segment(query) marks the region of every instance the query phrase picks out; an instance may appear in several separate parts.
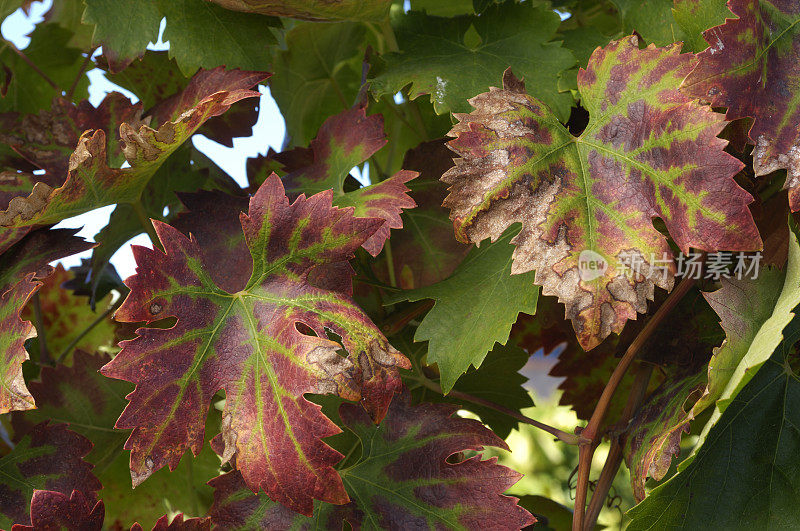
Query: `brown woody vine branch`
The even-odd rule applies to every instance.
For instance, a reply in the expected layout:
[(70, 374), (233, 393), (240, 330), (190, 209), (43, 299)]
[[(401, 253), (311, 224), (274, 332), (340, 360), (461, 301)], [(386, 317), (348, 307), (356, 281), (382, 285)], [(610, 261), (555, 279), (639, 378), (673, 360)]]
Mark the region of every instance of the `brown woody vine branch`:
[[(584, 531), (593, 530), (606, 498), (623, 459), (623, 452), (622, 433), (612, 438), (608, 456), (594, 489), (585, 518)], [(641, 363), (637, 369), (635, 378), (626, 404), (620, 419), (620, 425), (627, 426), (636, 411), (644, 400), (653, 370), (653, 365), (646, 363)]]
[(573, 531), (582, 531), (584, 526), (585, 513), (592, 459), (595, 449), (599, 443), (598, 434), (600, 426), (604, 419), (614, 395), (627, 370), (638, 354), (641, 348), (665, 318), (695, 283), (695, 279), (687, 277), (683, 279), (663, 303), (630, 345), (612, 374), (602, 393), (597, 405), (587, 425), (581, 432), (582, 437), (590, 442), (580, 444), (579, 453), (579, 462), (576, 492), (575, 507), (572, 527)]

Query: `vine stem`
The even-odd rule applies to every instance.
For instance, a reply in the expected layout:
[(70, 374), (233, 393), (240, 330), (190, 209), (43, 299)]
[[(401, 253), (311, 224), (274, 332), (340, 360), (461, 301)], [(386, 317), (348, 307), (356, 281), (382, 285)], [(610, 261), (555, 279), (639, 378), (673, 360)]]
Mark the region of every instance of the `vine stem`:
[[(584, 525), (584, 531), (591, 531), (594, 527), (601, 511), (606, 498), (623, 459), (623, 446), (620, 434), (612, 439), (609, 453), (592, 495), (586, 515)], [(636, 411), (644, 400), (653, 370), (653, 365), (648, 363), (640, 363), (625, 407), (622, 413), (619, 424), (627, 428)]]
[(625, 352), (606, 385), (587, 425), (580, 433), (587, 442), (581, 444), (579, 448), (579, 461), (574, 514), (572, 527), (573, 531), (583, 531), (592, 459), (596, 448), (599, 442), (597, 438), (600, 426), (604, 419), (614, 395), (626, 372), (642, 347), (665, 318), (695, 283), (694, 278), (683, 278), (630, 345)]
[(64, 92), (58, 84), (57, 84), (46, 74), (21, 50), (17, 48), (14, 44), (9, 41), (6, 41), (6, 45), (14, 52), (54, 89), (58, 92), (59, 96), (63, 94)]
[[(519, 412), (485, 399), (466, 393), (455, 390), (451, 390), (447, 395), (453, 398), (461, 399), (475, 404), (490, 408), (509, 416), (519, 421), (533, 426), (553, 435), (563, 442), (573, 445), (588, 444), (590, 441), (582, 436), (569, 433), (535, 420), (528, 417)], [(414, 379), (424, 386), (444, 396), (443, 390), (440, 385), (422, 375)]]
[(154, 228), (151, 220), (145, 211), (141, 201), (136, 201), (131, 204), (133, 209), (142, 227), (149, 237), (154, 248), (163, 251), (163, 248)]

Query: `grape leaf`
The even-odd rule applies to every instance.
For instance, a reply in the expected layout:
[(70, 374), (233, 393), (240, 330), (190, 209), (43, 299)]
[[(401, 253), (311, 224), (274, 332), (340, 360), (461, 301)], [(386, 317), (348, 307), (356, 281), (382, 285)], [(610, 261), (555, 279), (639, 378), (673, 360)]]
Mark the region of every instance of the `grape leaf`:
[[(782, 339), (781, 331), (793, 317), (791, 311), (800, 301), (800, 283), (796, 280), (799, 252), (796, 236), (792, 233), (788, 246), (790, 259), (786, 269), (762, 268), (756, 278), (721, 278), (721, 289), (702, 295), (719, 317), (726, 336), (721, 346), (714, 348), (707, 365), (703, 354), (719, 342), (711, 331), (715, 326), (708, 322), (707, 312), (695, 313), (699, 306), (695, 303), (685, 310), (678, 309), (674, 314), (691, 316), (685, 323), (674, 319), (662, 327), (667, 331), (664, 338), (656, 337), (651, 341), (669, 345), (669, 337), (680, 338), (676, 346), (694, 351), (694, 356), (682, 355), (683, 365), (668, 370), (666, 381), (646, 399), (631, 424), (626, 443), (626, 459), (631, 469), (631, 478), (635, 497), (638, 501), (645, 497), (645, 482), (648, 476), (660, 481), (669, 470), (673, 456), (679, 452), (682, 433), (689, 431), (691, 421), (707, 409), (718, 407), (706, 423), (700, 436), (700, 444), (727, 405), (770, 355)], [(686, 460), (680, 467), (688, 466)]]
[(748, 206), (753, 198), (732, 180), (743, 164), (722, 150), (727, 142), (715, 137), (725, 124), (722, 116), (679, 93), (678, 84), (692, 67), (693, 55), (680, 53), (677, 47), (639, 49), (636, 37), (628, 37), (593, 52), (587, 69), (579, 72), (578, 83), (583, 105), (590, 113), (590, 122), (580, 137), (575, 137), (539, 102), (525, 93), (523, 84), (507, 71), (503, 90), (495, 88), (470, 100), (476, 111), (459, 116), (449, 146), (462, 157), (441, 179), (452, 186), (444, 205), (450, 207), (457, 237), (462, 241), (476, 243), (490, 237), (495, 240), (511, 223), (524, 222), (515, 242), (513, 274), (536, 270), (536, 283), (543, 286), (543, 295), (558, 295), (584, 349), (590, 350), (612, 332), (620, 333), (626, 321), (645, 311), (656, 286), (671, 289), (675, 267), (667, 239), (653, 227), (652, 218), (660, 216), (680, 250), (755, 250), (763, 246)]
[(538, 289), (531, 289), (533, 273), (511, 276), (513, 246), (509, 243), (516, 232), (511, 230), (497, 241), (471, 251), (450, 277), (431, 286), (403, 292), (390, 296), (387, 302), (396, 302), (402, 300), (417, 301), (423, 299), (435, 299), (435, 304), (422, 321), (414, 337), (414, 341), (429, 341), (427, 359), (428, 364), (437, 363), (440, 372), (442, 389), (446, 393), (450, 391), (457, 380), (470, 366), (479, 367), (487, 354), (498, 343), (505, 346), (512, 326), (521, 312), (532, 314), (536, 312)]
[(104, 518), (104, 511), (103, 502), (87, 496), (79, 490), (73, 490), (70, 495), (56, 491), (44, 490), (34, 490), (30, 506), (32, 526), (16, 524), (12, 527), (12, 531), (58, 530), (65, 529), (69, 531), (101, 531)]
[[(422, 94), (428, 94), (437, 113), (468, 111), (467, 98), (486, 90), (508, 66), (525, 75), (533, 93), (553, 109), (560, 118), (566, 120), (573, 100), (569, 94), (559, 93), (557, 89), (558, 74), (574, 64), (575, 60), (569, 51), (560, 47), (560, 43), (550, 42), (560, 22), (560, 17), (545, 5), (519, 5), (511, 1), (501, 5), (491, 6), (480, 16), (466, 15), (447, 19), (414, 12), (399, 15), (392, 23), (402, 52), (384, 55), (385, 67), (376, 71), (371, 83), (371, 89), (375, 95), (394, 94), (410, 83), (409, 97), (413, 99)], [(481, 41), (477, 45), (467, 42), (466, 35), (474, 30)]]
[(142, 123), (140, 119), (141, 106), (132, 104), (126, 97), (119, 93), (113, 92), (106, 96), (97, 108), (85, 100), (76, 105), (62, 98), (54, 98), (50, 109), (41, 111), (37, 114), (6, 113), (0, 117), (0, 141), (6, 143), (35, 167), (46, 172), (45, 177), (35, 176), (53, 187), (61, 186), (69, 169), (69, 160), (83, 132), (89, 129), (103, 130), (107, 136), (109, 144), (107, 150), (112, 164), (119, 164), (124, 160), (119, 136), (115, 130), (119, 123), (126, 122), (138, 128)]
[(652, 491), (644, 501), (629, 511), (632, 521), (628, 529), (637, 530), (660, 528), (777, 529), (793, 527), (800, 516), (795, 494), (799, 488), (800, 450), (797, 427), (800, 423), (800, 387), (797, 372), (797, 342), (800, 337), (800, 328), (796, 317), (785, 331), (785, 337), (771, 356), (744, 387), (732, 401), (709, 433), (689, 466)]
[[(228, 175), (222, 172), (208, 159), (193, 148), (189, 143), (185, 143), (158, 169), (142, 192), (141, 198), (142, 208), (150, 219), (169, 222), (181, 208), (177, 193), (200, 190), (224, 190), (231, 193), (242, 193), (239, 185)], [(102, 280), (102, 269), (108, 267), (110, 258), (132, 238), (145, 231), (133, 205), (127, 204), (118, 204), (110, 216), (109, 223), (94, 238), (98, 245), (92, 252), (91, 290)]]
[[(410, 190), (404, 185), (418, 173), (402, 170), (386, 180), (345, 193), (345, 180), (353, 167), (363, 163), (387, 143), (383, 128), (383, 118), (380, 114), (367, 117), (365, 108), (359, 105), (326, 119), (310, 146), (310, 152), (304, 154), (310, 164), (283, 169), (290, 171), (283, 179), (289, 197), (293, 198), (302, 193), (312, 194), (328, 189), (333, 189), (335, 207), (353, 207), (355, 217), (378, 218), (385, 220), (380, 227), (362, 246), (373, 256), (378, 256), (391, 230), (402, 228), (401, 210), (416, 207), (416, 202), (406, 193)], [(274, 156), (279, 160), (285, 160), (279, 154)]]
[(277, 40), (269, 28), (281, 28), (281, 22), (277, 18), (254, 14), (246, 14), (228, 10), (205, 0), (158, 0), (158, 5), (167, 22), (163, 38), (170, 41), (169, 55), (175, 58), (182, 72), (187, 76), (194, 74), (199, 68), (210, 69), (223, 65), (230, 69), (237, 68), (249, 70), (264, 70), (267, 65), (270, 46), (276, 44)]
[[(0, 110), (33, 113), (48, 108), (52, 99), (62, 94), (49, 84), (44, 82), (39, 74), (7, 45), (0, 53), (0, 72), (5, 71), (5, 80), (0, 83)], [(80, 50), (68, 45), (73, 33), (55, 24), (39, 23), (30, 35), (31, 40), (24, 52), (27, 58), (39, 68), (47, 73), (48, 77), (61, 87), (69, 87), (78, 76), (84, 60)], [(74, 92), (73, 96), (79, 99), (88, 96), (88, 77), (81, 76)]]
[(53, 269), (46, 264), (54, 260), (89, 249), (93, 245), (73, 236), (77, 230), (65, 229), (57, 230), (38, 230), (31, 233), (0, 255), (0, 344), (3, 354), (0, 360), (0, 413), (6, 413), (10, 411), (30, 409), (35, 407), (33, 399), (26, 388), (22, 371), (22, 364), (29, 356), (24, 346), (26, 340), (33, 337), (36, 333), (30, 321), (23, 320), (20, 314), (30, 298), (41, 285), (40, 280), (48, 275)]
[[(43, 490), (35, 490), (31, 504), (31, 511), (33, 526), (15, 524), (11, 531), (25, 531), (66, 529), (68, 531), (99, 531), (104, 528), (105, 512), (104, 504), (102, 500), (96, 502), (92, 499), (88, 498), (81, 492), (76, 490), (69, 496), (59, 492)], [(191, 518), (184, 520), (184, 515), (179, 513), (170, 521), (167, 515), (162, 515), (154, 525), (153, 531), (211, 531), (211, 522), (209, 518)], [(130, 527), (131, 531), (143, 531), (141, 525), (137, 522)], [(113, 529), (123, 529), (119, 526)]]
[(37, 183), (28, 199), (19, 197), (12, 200), (8, 209), (0, 214), (0, 224), (7, 226), (21, 226), (51, 223), (109, 204), (136, 202), (152, 177), (170, 155), (175, 151), (209, 118), (224, 113), (234, 102), (250, 97), (259, 96), (259, 92), (239, 88), (242, 80), (264, 79), (267, 74), (239, 71), (222, 71), (221, 67), (214, 71), (220, 79), (232, 82), (228, 91), (225, 86), (186, 110), (182, 104), (176, 106), (174, 119), (165, 122), (156, 129), (143, 125), (136, 128), (125, 122), (120, 125), (121, 148), (130, 167), (117, 168), (113, 159), (115, 141), (101, 129), (89, 130), (82, 134), (70, 158), (67, 179), (61, 187), (53, 189), (43, 183)]
[(252, 274), (253, 259), (245, 241), (239, 218), (241, 212), (246, 212), (248, 208), (248, 198), (216, 192), (201, 191), (196, 193), (188, 193), (180, 194), (181, 202), (186, 206), (186, 211), (180, 213), (172, 225), (187, 235), (191, 234), (200, 247), (204, 263), (209, 275), (215, 283), (227, 291), (233, 293), (241, 290), (246, 285)]
[(482, 462), (478, 456), (454, 462), (449, 459), (456, 453), (471, 450), (479, 451), (488, 446), (507, 448), (504, 442), (477, 421), (456, 417), (457, 406), (425, 403), (413, 407), (406, 393), (392, 402), (384, 422), (379, 427), (373, 424), (363, 410), (351, 404), (342, 404), (340, 413), (345, 425), (360, 438), (362, 452), (359, 462), (340, 473), (353, 502), (342, 507), (316, 503), (313, 519), (290, 513), (262, 495), (256, 496), (248, 490), (235, 471), (210, 481), (215, 490), (215, 502), (210, 512), (214, 524), (229, 529), (267, 528), (277, 530), (313, 526), (318, 529), (341, 529), (345, 519), (356, 529), (421, 529), (425, 528), (476, 529), (484, 527), (502, 529), (520, 529), (536, 520), (516, 503), (518, 499), (501, 495), (522, 476), (496, 463), (496, 457)]
[(6, 530), (13, 524), (30, 524), (31, 520), (29, 512), (35, 489), (56, 491), (62, 493), (70, 493), (76, 489), (90, 494), (100, 489), (101, 485), (91, 472), (92, 466), (81, 459), (91, 450), (91, 443), (83, 437), (66, 429), (65, 425), (43, 423), (38, 425), (16, 445), (12, 452), (0, 458), (0, 526)]
[[(135, 521), (150, 525), (164, 513), (179, 510), (201, 516), (211, 501), (211, 489), (204, 482), (218, 475), (219, 460), (210, 448), (206, 448), (195, 458), (186, 454), (174, 472), (164, 469), (157, 472), (145, 483), (131, 490), (128, 456), (123, 450), (124, 443), (130, 432), (122, 430), (114, 430), (114, 425), (126, 403), (124, 398), (133, 388), (126, 382), (108, 379), (97, 372), (110, 359), (104, 355), (92, 355), (76, 350), (73, 366), (42, 367), (39, 381), (30, 382), (30, 390), (37, 403), (37, 409), (12, 415), (12, 424), (16, 437), (28, 432), (35, 423), (52, 418), (69, 424), (73, 430), (89, 439), (93, 444), (93, 448), (85, 459), (96, 466), (94, 471), (104, 487), (99, 493), (106, 508), (106, 523), (109, 527), (121, 529)], [(217, 415), (209, 415), (209, 422), (220, 419)]]
[[(122, 343), (122, 352), (101, 370), (104, 375), (138, 384), (117, 424), (117, 428), (135, 428), (125, 447), (131, 451), (131, 473), (135, 486), (166, 464), (173, 468), (188, 447), (197, 455), (203, 445), (203, 420), (212, 397), (219, 389), (226, 392), (221, 441), (226, 462), (236, 453), (236, 465), (253, 491), (263, 488), (272, 498), (301, 513), (311, 514), (313, 498), (341, 504), (349, 499), (333, 466), (342, 456), (319, 440), (338, 431), (302, 393), (334, 393), (349, 399), (361, 399), (376, 420), (380, 420), (400, 383), (395, 366), (409, 367), (407, 359), (393, 349), (372, 322), (351, 302), (348, 258), (378, 228), (379, 220), (353, 218), (351, 211), (331, 207), (332, 192), (324, 192), (289, 204), (278, 176), (267, 179), (250, 201), (250, 214), (240, 216), (244, 237), (252, 257), (252, 277), (236, 293), (223, 290), (210, 276), (199, 244), (172, 227), (156, 222), (156, 231), (167, 253), (134, 246), (138, 273), (126, 281), (132, 291), (115, 316), (122, 322), (153, 321), (176, 316), (177, 324), (170, 329), (141, 328), (137, 339)], [(325, 328), (337, 334), (352, 357), (344, 359), (336, 353), (342, 346), (326, 338)], [(295, 328), (298, 322), (318, 335), (306, 335)]]
[(703, 33), (712, 27), (724, 24), (726, 18), (734, 18), (727, 6), (726, 0), (675, 0), (672, 14), (677, 24), (683, 31), (685, 43), (689, 50), (698, 53), (706, 49), (708, 45), (703, 37)]
[[(726, 333), (726, 339), (720, 347), (715, 349), (708, 371), (708, 389), (693, 408), (694, 416), (716, 403), (716, 407), (700, 436), (698, 447), (730, 403), (769, 357), (784, 337), (782, 332), (795, 315), (794, 311), (800, 303), (800, 246), (798, 242), (798, 227), (790, 222), (789, 249), (788, 262), (784, 271), (766, 269), (760, 272), (758, 279), (724, 282), (722, 288), (704, 296), (720, 317), (720, 322)], [(681, 467), (688, 465), (688, 460), (682, 463)]]
[(86, 7), (83, 17), (85, 23), (95, 25), (92, 41), (94, 46), (102, 46), (103, 52), (112, 72), (117, 72), (122, 70), (135, 59), (143, 55), (149, 42), (157, 40), (160, 22), (162, 17), (155, 0), (84, 0)]
[(797, 55), (800, 50), (800, 5), (794, 2), (759, 0), (731, 0), (728, 7), (739, 18), (727, 20), (725, 24), (708, 30), (703, 34), (710, 47), (698, 55), (699, 62), (683, 83), (682, 89), (689, 95), (709, 100), (713, 106), (727, 107), (727, 118), (731, 120), (749, 116), (755, 118), (748, 136), (756, 145), (753, 155), (753, 165), (756, 175), (765, 175), (783, 167), (789, 173), (785, 187), (789, 189), (789, 200), (792, 211), (800, 210), (800, 104), (800, 65), (797, 61)]
[(264, 0), (210, 0), (226, 8), (246, 12), (316, 21), (356, 20), (361, 21), (380, 21), (385, 17), (391, 4), (391, 0), (293, 0), (288, 1)]
[[(119, 72), (109, 72), (106, 76), (111, 82), (132, 92), (138, 97), (143, 107), (147, 111), (163, 100), (184, 90), (189, 81), (180, 71), (175, 60), (168, 57), (168, 52), (148, 50), (140, 60), (133, 62), (123, 70)], [(98, 65), (104, 67), (107, 60), (102, 55), (97, 58)]]
[[(46, 337), (46, 346), (54, 357), (76, 349), (91, 351), (113, 349), (114, 325), (109, 315), (103, 318), (103, 314), (111, 305), (111, 295), (100, 301), (100, 311), (92, 310), (86, 297), (79, 296), (61, 287), (74, 277), (58, 264), (53, 273), (44, 279), (42, 287), (38, 291), (44, 330), (39, 332)], [(23, 320), (34, 321), (34, 309), (28, 304), (20, 315)], [(99, 318), (99, 322), (87, 333), (80, 337), (86, 327)], [(72, 357), (67, 354), (63, 359), (67, 363), (71, 362)], [(31, 346), (31, 351), (37, 351), (38, 347)], [(32, 341), (38, 342), (38, 337)]]
[(270, 90), (285, 120), (288, 142), (294, 145), (307, 145), (323, 123), (328, 117), (351, 107), (358, 94), (361, 78), (361, 67), (366, 45), (366, 29), (363, 24), (351, 23), (324, 24), (298, 23), (286, 35), (286, 50), (274, 50), (271, 67), (275, 75), (270, 84)]
[(634, 498), (640, 502), (646, 495), (645, 484), (647, 479), (652, 478), (657, 481), (663, 479), (669, 470), (674, 456), (679, 454), (682, 435), (689, 432), (692, 406), (705, 388), (704, 375), (700, 372), (687, 371), (690, 373), (671, 376), (646, 398), (625, 436), (624, 456), (630, 472)]
[(681, 41), (685, 39), (684, 33), (673, 17), (673, 0), (611, 0), (619, 12), (622, 22), (623, 30), (626, 34), (635, 32), (641, 36), (645, 42), (655, 44), (659, 46), (664, 46)]
[[(713, 347), (723, 341), (724, 333), (712, 308), (704, 298), (708, 294), (699, 292), (689, 292), (664, 320), (642, 349), (643, 360), (658, 363), (660, 369), (651, 380), (647, 395), (631, 420), (622, 438), (624, 457), (630, 470), (631, 483), (635, 500), (642, 500), (645, 495), (645, 484), (649, 476), (659, 482), (667, 473), (673, 458), (680, 450), (681, 436), (690, 431), (690, 423), (700, 411), (693, 411), (699, 398), (704, 395), (710, 366), (716, 368), (714, 360), (710, 362)], [(631, 338), (628, 327), (623, 335)], [(623, 404), (628, 397), (623, 395)]]
[(84, 22), (95, 25), (93, 40), (95, 45), (101, 45), (109, 68), (114, 73), (121, 71), (135, 59), (143, 56), (149, 42), (157, 40), (161, 19), (166, 17), (167, 23), (163, 38), (170, 43), (169, 56), (174, 58), (185, 76), (191, 76), (200, 68), (210, 69), (223, 65), (230, 69), (239, 68), (253, 70), (263, 70), (266, 66), (265, 58), (268, 54), (268, 47), (278, 42), (268, 28), (280, 26), (280, 21), (273, 17), (239, 13), (224, 9), (205, 0), (87, 0)]

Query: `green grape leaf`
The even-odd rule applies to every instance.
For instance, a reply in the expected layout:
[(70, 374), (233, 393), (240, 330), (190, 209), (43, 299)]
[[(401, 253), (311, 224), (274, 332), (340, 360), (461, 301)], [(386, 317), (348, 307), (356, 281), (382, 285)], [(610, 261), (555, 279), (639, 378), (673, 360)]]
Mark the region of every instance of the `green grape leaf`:
[(800, 380), (797, 373), (797, 342), (800, 337), (800, 328), (796, 317), (785, 331), (785, 337), (761, 368), (753, 371), (752, 378), (733, 399), (710, 431), (691, 464), (663, 484), (654, 489), (644, 501), (629, 511), (632, 520), (627, 529), (638, 530), (658, 528), (775, 529), (793, 527), (800, 517), (795, 494), (800, 487), (798, 471), (800, 467), (800, 440), (797, 427), (800, 423)]
[(536, 283), (542, 286), (544, 295), (558, 295), (584, 349), (592, 349), (612, 332), (620, 333), (627, 321), (644, 312), (656, 286), (672, 289), (675, 265), (667, 239), (653, 225), (653, 217), (660, 217), (680, 250), (757, 250), (763, 246), (748, 206), (753, 198), (732, 179), (743, 164), (722, 150), (728, 142), (716, 137), (726, 123), (721, 115), (681, 94), (677, 86), (693, 66), (693, 54), (681, 54), (677, 47), (639, 49), (637, 37), (626, 37), (594, 52), (586, 69), (579, 72), (578, 83), (583, 105), (590, 113), (589, 123), (579, 138), (572, 135), (545, 106), (526, 93), (523, 84), (507, 71), (503, 87), (472, 98), (473, 113), (460, 115), (449, 145), (461, 158), (441, 179), (451, 185), (444, 205), (450, 208), (457, 238), (475, 244), (487, 238), (497, 239), (514, 222), (524, 223), (516, 239), (512, 274), (536, 270)]
[(135, 59), (143, 55), (148, 44), (157, 40), (160, 22), (162, 18), (156, 0), (84, 0), (86, 7), (83, 17), (84, 22), (95, 26), (92, 42), (94, 46), (102, 46), (105, 57), (112, 72), (117, 72), (122, 70)]
[(312, 194), (331, 188), (334, 193), (334, 207), (353, 207), (355, 217), (378, 218), (385, 220), (381, 227), (362, 245), (373, 257), (379, 254), (392, 229), (402, 228), (401, 210), (412, 208), (417, 204), (406, 194), (409, 190), (405, 184), (416, 177), (416, 172), (401, 171), (382, 181), (345, 193), (345, 181), (353, 167), (363, 163), (387, 143), (383, 127), (383, 117), (378, 114), (367, 116), (365, 107), (357, 106), (329, 118), (324, 122), (308, 151), (303, 149), (304, 163), (296, 164), (298, 157), (291, 153), (273, 155), (279, 161), (285, 161), (283, 170), (289, 172), (283, 179), (289, 197), (293, 198), (301, 193)]
[(249, 13), (295, 18), (314, 21), (332, 21), (345, 20), (368, 21), (380, 21), (386, 16), (392, 0), (299, 0), (210, 0), (226, 8)]
[(685, 39), (685, 46), (691, 51), (698, 53), (706, 49), (708, 45), (703, 37), (703, 33), (712, 27), (724, 24), (727, 18), (734, 18), (728, 7), (726, 0), (675, 0), (672, 12), (675, 21), (683, 31)]
[(274, 50), (270, 70), (275, 74), (270, 84), (270, 90), (285, 120), (288, 142), (294, 145), (304, 146), (308, 144), (326, 119), (330, 116), (350, 108), (356, 100), (361, 80), (361, 67), (366, 45), (366, 29), (363, 24), (346, 23), (331, 24), (297, 23), (286, 35), (286, 50)]
[(316, 504), (311, 518), (291, 513), (262, 495), (258, 496), (248, 490), (238, 473), (232, 472), (210, 481), (215, 490), (215, 501), (210, 511), (213, 523), (225, 529), (271, 529), (276, 531), (312, 527), (318, 529), (341, 529), (345, 520), (356, 529), (405, 529), (442, 528), (460, 530), (485, 528), (520, 529), (535, 522), (534, 518), (517, 504), (517, 499), (501, 494), (522, 476), (496, 463), (496, 458), (480, 461), (480, 455), (452, 462), (452, 455), (467, 451), (480, 451), (489, 446), (508, 448), (503, 441), (477, 421), (456, 417), (457, 406), (425, 403), (412, 407), (407, 393), (393, 401), (382, 424), (376, 427), (363, 410), (351, 404), (342, 404), (340, 414), (345, 426), (357, 435), (361, 443), (361, 457), (356, 464), (340, 472), (353, 503), (343, 506)]
[(622, 21), (623, 31), (629, 34), (635, 32), (640, 35), (646, 43), (653, 43), (657, 46), (664, 46), (674, 43), (681, 42), (685, 39), (685, 35), (680, 25), (676, 23), (673, 14), (673, 0), (610, 0), (618, 9)]
[(0, 526), (7, 530), (14, 524), (31, 525), (30, 508), (34, 490), (48, 490), (66, 494), (76, 490), (91, 494), (100, 489), (101, 485), (91, 472), (92, 465), (82, 459), (91, 449), (91, 443), (82, 436), (68, 430), (64, 424), (43, 422), (37, 425), (24, 437), (19, 441), (11, 452), (0, 459)]
[[(0, 83), (0, 111), (7, 112), (34, 113), (48, 108), (54, 97), (62, 95), (59, 91), (44, 81), (36, 71), (7, 45), (0, 53), (0, 71), (5, 71), (5, 80)], [(47, 74), (49, 78), (63, 90), (70, 87), (78, 75), (84, 60), (80, 50), (70, 46), (71, 32), (55, 24), (42, 23), (37, 25), (30, 35), (31, 41), (24, 52), (30, 61)], [(73, 94), (74, 98), (80, 99), (88, 96), (88, 77), (81, 76)]]
[[(692, 412), (695, 416), (705, 409), (716, 405), (711, 418), (706, 424), (698, 442), (698, 447), (730, 403), (770, 356), (783, 339), (783, 331), (795, 315), (794, 310), (800, 303), (800, 248), (796, 226), (791, 222), (792, 231), (789, 236), (788, 262), (783, 271), (771, 269), (761, 270), (757, 279), (728, 280), (724, 282), (721, 289), (705, 295), (706, 299), (719, 316), (721, 325), (726, 333), (726, 339), (720, 347), (715, 349), (709, 365), (707, 389), (694, 407)], [(689, 461), (684, 461), (680, 467), (685, 467)]]
[(86, 0), (84, 22), (95, 25), (93, 40), (95, 46), (101, 45), (109, 70), (114, 73), (122, 71), (134, 60), (143, 56), (149, 43), (157, 40), (161, 20), (165, 17), (167, 21), (163, 39), (170, 42), (169, 57), (174, 58), (185, 76), (192, 76), (199, 68), (212, 69), (222, 65), (229, 69), (262, 70), (266, 68), (269, 48), (278, 41), (269, 28), (281, 28), (280, 20), (274, 17), (230, 11), (205, 0)]
[[(228, 292), (215, 281), (198, 240), (184, 236), (174, 227), (156, 222), (156, 231), (167, 254), (142, 247), (133, 247), (138, 273), (125, 282), (132, 290), (115, 316), (120, 322), (151, 322), (174, 316), (178, 321), (171, 329), (140, 328), (136, 339), (122, 343), (122, 351), (100, 371), (106, 376), (135, 382), (137, 387), (115, 427), (135, 429), (124, 446), (131, 451), (131, 475), (136, 486), (166, 464), (172, 470), (189, 447), (196, 455), (203, 446), (204, 420), (214, 393), (225, 390), (226, 402), (218, 440), (225, 462), (235, 457), (236, 466), (253, 492), (263, 488), (272, 498), (303, 514), (311, 515), (313, 499), (342, 504), (349, 500), (334, 466), (342, 456), (320, 440), (339, 431), (334, 424), (303, 397), (303, 393), (334, 394), (361, 402), (378, 422), (401, 384), (396, 367), (409, 368), (409, 361), (394, 349), (367, 316), (352, 301), (348, 258), (380, 226), (381, 220), (353, 218), (352, 211), (333, 208), (330, 190), (290, 204), (278, 176), (269, 177), (250, 200), (249, 215), (241, 214), (241, 229), (251, 257), (251, 273), (245, 284)], [(341, 337), (342, 344), (327, 339), (326, 329)], [(336, 352), (343, 347), (351, 356), (345, 359)], [(230, 264), (215, 264), (216, 272)], [(244, 278), (239, 270), (230, 274)]]
[[(409, 97), (413, 99), (427, 93), (437, 113), (468, 111), (467, 99), (487, 89), (509, 66), (525, 77), (533, 94), (549, 105), (560, 118), (566, 120), (573, 101), (570, 95), (557, 92), (558, 74), (574, 65), (575, 59), (568, 50), (561, 48), (560, 43), (550, 42), (560, 22), (559, 16), (546, 6), (519, 5), (514, 2), (508, 2), (501, 5), (491, 6), (480, 16), (467, 15), (451, 18), (434, 17), (415, 12), (399, 15), (393, 22), (401, 52), (382, 56), (386, 63), (371, 80), (371, 89), (375, 95), (394, 94), (410, 83)], [(472, 27), (481, 41), (476, 44), (466, 42)]]
[(189, 76), (195, 73), (199, 68), (212, 69), (222, 65), (229, 69), (238, 68), (257, 71), (266, 69), (269, 55), (269, 48), (278, 42), (270, 28), (281, 28), (281, 23), (279, 19), (262, 15), (241, 13), (225, 9), (206, 0), (157, 0), (161, 13), (168, 19), (163, 39), (170, 42), (169, 56), (175, 58), (184, 75)]
[(713, 106), (727, 107), (727, 119), (732, 120), (745, 117), (754, 117), (748, 138), (757, 145), (753, 153), (753, 166), (756, 175), (765, 175), (782, 168), (789, 171), (785, 187), (789, 189), (789, 200), (792, 211), (800, 210), (800, 67), (797, 56), (800, 45), (800, 5), (795, 2), (760, 0), (730, 0), (729, 8), (738, 18), (726, 20), (725, 24), (708, 30), (703, 34), (710, 47), (698, 55), (698, 64), (685, 80), (682, 89), (691, 96), (709, 100)]
[(511, 275), (513, 246), (509, 244), (517, 231), (509, 231), (497, 241), (472, 250), (449, 278), (433, 285), (399, 293), (390, 297), (388, 301), (435, 299), (435, 304), (422, 321), (414, 337), (414, 341), (428, 341), (427, 364), (436, 363), (440, 372), (443, 391), (447, 393), (452, 389), (456, 381), (471, 366), (480, 367), (488, 352), (495, 348), (495, 343), (506, 344), (512, 326), (520, 313), (535, 314), (539, 289), (531, 289), (534, 274)]

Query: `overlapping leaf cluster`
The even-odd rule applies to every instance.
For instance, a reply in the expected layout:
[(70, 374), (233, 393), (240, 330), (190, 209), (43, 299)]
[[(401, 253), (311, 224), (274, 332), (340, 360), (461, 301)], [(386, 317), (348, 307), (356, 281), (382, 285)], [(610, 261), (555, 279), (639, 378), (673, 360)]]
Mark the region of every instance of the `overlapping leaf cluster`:
[[(630, 528), (785, 526), (797, 521), (797, 307), (800, 303), (800, 244), (792, 213), (800, 206), (800, 4), (781, 0), (464, 0), (391, 2), (387, 0), (54, 0), (49, 7), (15, 0), (0, 2), (0, 18), (47, 10), (23, 44), (7, 41), (0, 51), (0, 410), (0, 527), (12, 529), (411, 529), (520, 529), (536, 522), (546, 526), (570, 511), (535, 494), (493, 449), (517, 451), (514, 431), (534, 404), (525, 380), (552, 350), (551, 375), (560, 378), (560, 401), (584, 421), (605, 410), (598, 437), (611, 439), (611, 456), (629, 468), (635, 506)], [(194, 146), (199, 135), (242, 154), (241, 137), (255, 137), (271, 105), (266, 86), (286, 123), (282, 145), (259, 145), (232, 175)], [(721, 251), (763, 257), (760, 269), (687, 280), (684, 257), (699, 252), (708, 267)], [(92, 243), (54, 225), (113, 204), (114, 210)], [(597, 405), (623, 351), (638, 353), (636, 376), (625, 374), (610, 401)], [(132, 247), (137, 269), (123, 282), (111, 264), (112, 255), (145, 232), (151, 245)], [(664, 304), (677, 281), (695, 283), (679, 304)], [(68, 269), (53, 261), (84, 252), (81, 265)], [(579, 441), (575, 426), (561, 426), (561, 441)], [(709, 485), (727, 485), (723, 504)], [(686, 432), (700, 435), (688, 448)]]

